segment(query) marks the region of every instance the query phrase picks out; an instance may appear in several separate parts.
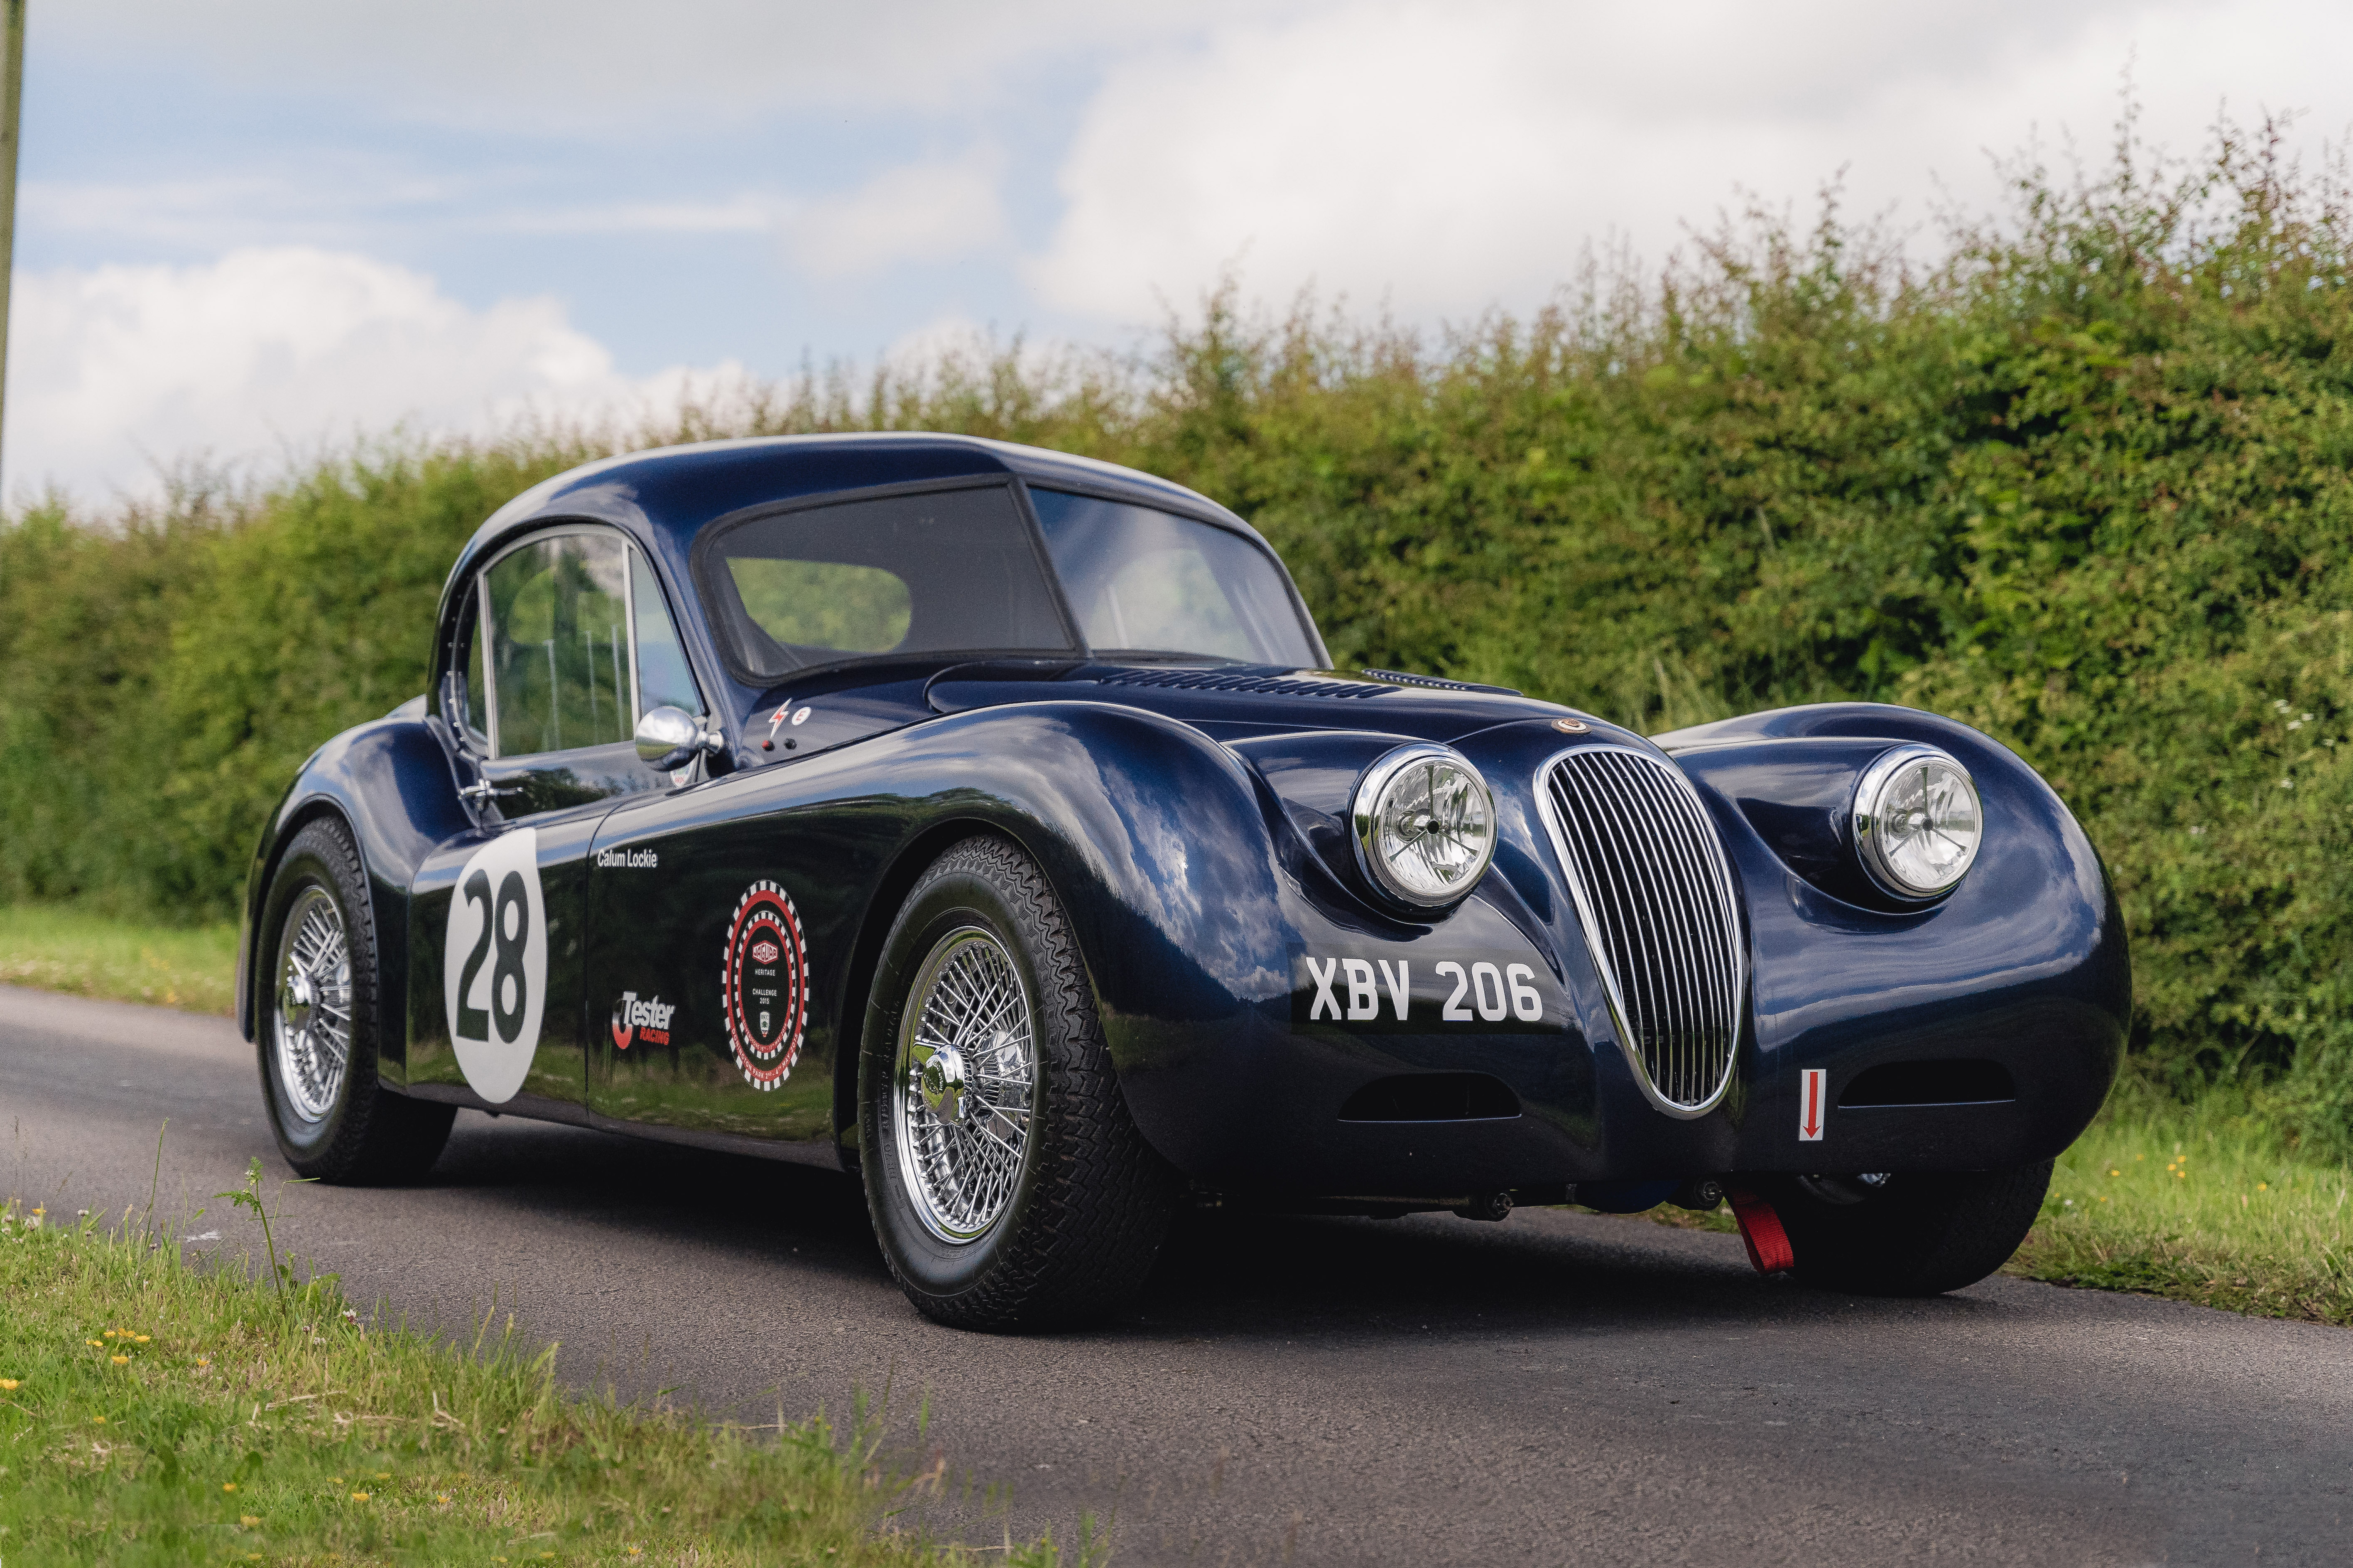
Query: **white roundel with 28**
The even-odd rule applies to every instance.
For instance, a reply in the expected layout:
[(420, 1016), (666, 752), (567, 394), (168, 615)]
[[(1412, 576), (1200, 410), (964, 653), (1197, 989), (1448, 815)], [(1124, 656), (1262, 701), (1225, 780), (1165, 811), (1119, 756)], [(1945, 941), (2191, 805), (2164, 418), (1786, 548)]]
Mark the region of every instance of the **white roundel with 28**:
[(469, 1086), (486, 1101), (501, 1104), (518, 1093), (533, 1058), (542, 1028), (547, 967), (545, 908), (537, 863), (535, 829), (510, 829), (487, 842), (467, 860), (453, 889), (444, 955), (445, 1005), (455, 1052)]

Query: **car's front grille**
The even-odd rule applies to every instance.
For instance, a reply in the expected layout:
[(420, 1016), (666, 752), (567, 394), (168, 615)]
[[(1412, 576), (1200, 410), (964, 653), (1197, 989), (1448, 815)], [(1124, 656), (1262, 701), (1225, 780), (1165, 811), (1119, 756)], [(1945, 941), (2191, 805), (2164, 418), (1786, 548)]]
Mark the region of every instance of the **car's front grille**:
[(1670, 763), (1630, 749), (1598, 744), (1570, 752), (1554, 762), (1542, 783), (1555, 838), (1630, 1058), (1663, 1109), (1692, 1115), (1714, 1106), (1730, 1080), (1745, 1004), (1745, 947), (1729, 868), (1711, 820), (1683, 778)]

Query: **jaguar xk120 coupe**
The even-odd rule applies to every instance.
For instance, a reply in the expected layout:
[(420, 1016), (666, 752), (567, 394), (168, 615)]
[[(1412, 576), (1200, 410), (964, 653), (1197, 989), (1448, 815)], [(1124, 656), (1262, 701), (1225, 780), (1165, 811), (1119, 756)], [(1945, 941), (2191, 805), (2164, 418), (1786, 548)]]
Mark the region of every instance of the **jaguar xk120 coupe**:
[(2122, 922), (2094, 849), (2052, 790), (2002, 745), (1931, 713), (1860, 703), (1785, 709), (1651, 738), (1514, 690), (1388, 670), (1337, 671), (1282, 562), (1240, 517), (1174, 484), (1093, 461), (977, 439), (895, 435), (719, 442), (596, 462), (531, 489), (484, 522), (448, 574), (424, 695), (325, 742), (293, 779), (253, 858), (237, 988), (280, 1149), (298, 1172), (336, 1182), (413, 1177), (436, 1159), (462, 1106), (839, 1169), (861, 1178), (885, 1258), (918, 1309), (948, 1324), (1012, 1329), (1100, 1315), (1140, 1287), (1177, 1205), (1205, 1198), (1379, 1215), (1438, 1208), (1497, 1220), (1515, 1204), (1734, 1205), (1757, 1265), (1851, 1290), (1940, 1292), (1997, 1268), (2036, 1217), (2054, 1157), (2093, 1117), (2117, 1068), (2130, 992)]

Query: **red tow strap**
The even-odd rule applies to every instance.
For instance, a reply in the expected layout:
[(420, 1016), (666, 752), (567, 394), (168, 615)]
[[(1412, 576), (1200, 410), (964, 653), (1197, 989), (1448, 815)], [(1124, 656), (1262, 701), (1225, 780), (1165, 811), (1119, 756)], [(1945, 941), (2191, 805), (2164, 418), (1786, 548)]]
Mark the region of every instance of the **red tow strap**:
[(1748, 1191), (1736, 1189), (1727, 1192), (1750, 1259), (1759, 1273), (1770, 1275), (1794, 1268), (1794, 1251), (1778, 1215), (1769, 1204)]

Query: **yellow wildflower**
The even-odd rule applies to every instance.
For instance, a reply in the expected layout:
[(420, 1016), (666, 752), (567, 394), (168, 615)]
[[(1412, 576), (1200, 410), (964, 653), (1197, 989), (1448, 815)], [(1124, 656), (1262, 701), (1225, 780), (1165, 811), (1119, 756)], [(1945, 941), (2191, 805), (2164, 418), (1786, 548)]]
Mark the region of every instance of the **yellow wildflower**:
[(355, 1491), (351, 1494), (351, 1500), (354, 1501), (364, 1501), (369, 1500), (370, 1493), (366, 1491)]
[(238, 1489), (236, 1482), (225, 1482), (222, 1489), (226, 1492), (233, 1493)]
[(0, 1391), (12, 1392), (17, 1389), (20, 1385), (20, 1380), (10, 1378), (0, 1378)]
[(259, 1526), (261, 1522), (259, 1516), (247, 1515), (240, 1515), (240, 1524), (248, 1529)]
[(126, 1354), (114, 1354), (110, 1359), (112, 1363), (117, 1365), (127, 1364), (130, 1359)]

